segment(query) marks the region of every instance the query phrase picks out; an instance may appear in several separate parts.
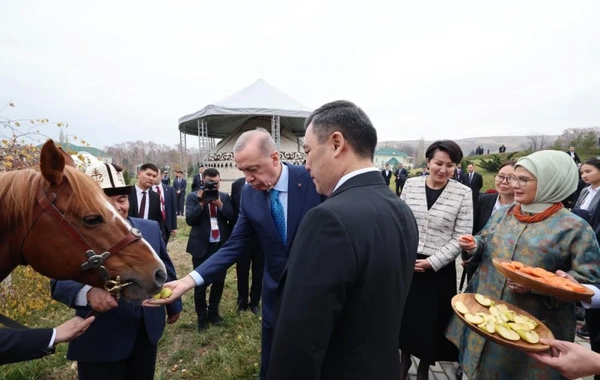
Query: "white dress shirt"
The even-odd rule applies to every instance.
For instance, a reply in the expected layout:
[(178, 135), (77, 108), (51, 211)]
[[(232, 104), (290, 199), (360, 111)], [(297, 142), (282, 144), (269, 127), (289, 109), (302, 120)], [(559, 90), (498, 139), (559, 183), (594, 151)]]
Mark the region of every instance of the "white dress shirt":
[(332, 193), (336, 191), (341, 185), (351, 178), (361, 174), (373, 171), (379, 171), (377, 168), (373, 167), (369, 167), (367, 168), (359, 169), (351, 172), (341, 177), (335, 187)]
[(149, 205), (150, 201), (149, 200), (149, 193), (151, 189), (144, 190), (140, 188), (136, 184), (135, 186), (137, 198), (137, 203), (138, 215), (139, 215), (143, 195), (142, 192), (146, 191), (146, 200), (145, 207), (143, 215), (143, 219), (148, 219)]
[(592, 201), (600, 189), (600, 186), (594, 188), (590, 185), (588, 188), (588, 192), (584, 201), (580, 206), (581, 209), (588, 210)]

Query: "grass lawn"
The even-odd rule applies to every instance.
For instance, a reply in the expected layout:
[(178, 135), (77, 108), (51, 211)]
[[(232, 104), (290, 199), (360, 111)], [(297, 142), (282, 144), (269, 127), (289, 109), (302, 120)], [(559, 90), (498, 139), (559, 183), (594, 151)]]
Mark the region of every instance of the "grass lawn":
[[(197, 331), (192, 291), (183, 296), (184, 310), (181, 317), (175, 324), (167, 326), (159, 345), (155, 379), (207, 379), (214, 380), (237, 379), (258, 379), (260, 356), (260, 318), (249, 312), (236, 313), (237, 288), (235, 266), (228, 271), (220, 312), (225, 321), (221, 326), (216, 327), (212, 326), (202, 334)], [(74, 362), (65, 359), (67, 345), (62, 344), (58, 346), (55, 354), (33, 361), (2, 366), (0, 379), (14, 380), (29, 379), (77, 379)], [(49, 282), (43, 279), (38, 282), (44, 303), (42, 310), (33, 311), (21, 309), (15, 318), (31, 327), (53, 327), (72, 317), (72, 310), (59, 303), (49, 301)], [(191, 256), (184, 251), (190, 231), (183, 218), (179, 218), (179, 235), (169, 241), (168, 250), (180, 277), (192, 271)], [(18, 288), (24, 280), (29, 282), (22, 286), (30, 286), (31, 280), (26, 276), (21, 276), (18, 271), (13, 277), (13, 284)], [(0, 310), (3, 314), (9, 307), (13, 310), (16, 304), (22, 304), (21, 299), (9, 305), (4, 298)], [(33, 306), (41, 301), (36, 299), (30, 302)]]

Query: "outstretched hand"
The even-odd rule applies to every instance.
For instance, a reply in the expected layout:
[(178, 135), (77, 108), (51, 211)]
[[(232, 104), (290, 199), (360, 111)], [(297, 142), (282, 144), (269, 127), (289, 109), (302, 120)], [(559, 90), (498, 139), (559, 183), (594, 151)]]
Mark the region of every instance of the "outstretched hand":
[(552, 355), (545, 353), (529, 353), (530, 356), (543, 363), (559, 371), (564, 376), (571, 379), (600, 374), (600, 355), (576, 343), (551, 339), (540, 339), (540, 343), (549, 345), (551, 347)]
[(80, 317), (75, 317), (57, 327), (56, 328), (55, 344), (70, 341), (84, 333), (92, 322), (95, 320), (95, 317), (91, 317), (84, 319)]
[(178, 280), (170, 282), (164, 284), (163, 288), (169, 288), (172, 292), (170, 296), (166, 298), (162, 299), (148, 299), (142, 302), (142, 306), (153, 307), (157, 307), (172, 303), (179, 298), (188, 291), (196, 286), (194, 279), (189, 275)]

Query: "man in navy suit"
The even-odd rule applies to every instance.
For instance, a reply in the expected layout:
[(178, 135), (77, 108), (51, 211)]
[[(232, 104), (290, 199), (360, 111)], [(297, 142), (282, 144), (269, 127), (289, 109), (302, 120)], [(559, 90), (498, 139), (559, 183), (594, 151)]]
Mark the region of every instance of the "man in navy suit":
[(183, 171), (177, 171), (176, 178), (173, 183), (173, 187), (176, 194), (177, 216), (184, 215), (184, 205), (187, 185), (187, 181), (183, 177)]
[(163, 239), (167, 245), (170, 237), (171, 236), (176, 236), (177, 226), (176, 207), (177, 209), (175, 190), (170, 186), (166, 185), (157, 177), (155, 181), (155, 184), (152, 188), (154, 192), (158, 194), (160, 203), (161, 213), (161, 217), (164, 222), (161, 227), (163, 231)]
[(237, 261), (253, 237), (257, 236), (264, 250), (265, 266), (263, 284), (262, 333), (261, 366), (260, 373), (261, 379), (266, 378), (270, 355), (275, 324), (275, 306), (278, 285), (286, 265), (290, 249), (298, 227), (304, 216), (309, 210), (322, 202), (321, 196), (317, 193), (309, 174), (304, 167), (282, 163), (274, 141), (269, 132), (263, 129), (244, 132), (236, 142), (234, 148), (234, 159), (238, 168), (244, 173), (247, 182), (242, 191), (241, 207), (237, 222), (229, 241), (216, 253), (189, 275), (177, 281), (164, 284), (174, 292), (168, 299), (143, 301), (145, 305), (159, 305), (168, 303), (198, 285), (211, 283), (221, 276)]
[(95, 317), (90, 317), (86, 319), (79, 317), (75, 317), (55, 328), (20, 329), (0, 328), (0, 365), (36, 359), (44, 356), (53, 353), (53, 346), (60, 343), (69, 341), (79, 336), (85, 332), (90, 324), (94, 321)]
[[(93, 288), (74, 281), (60, 281), (52, 280), (52, 294), (53, 298), (75, 309), (77, 316), (85, 316), (92, 310), (99, 312), (94, 323), (85, 334), (71, 342), (68, 349), (67, 358), (79, 362), (77, 367), (80, 380), (101, 379), (154, 379), (157, 345), (166, 324), (176, 322), (182, 310), (182, 304), (180, 299), (167, 306), (165, 316), (165, 308), (145, 308), (138, 302), (116, 301), (110, 293), (100, 288)], [(167, 277), (175, 279), (176, 275), (174, 267), (167, 253), (165, 244), (161, 237), (161, 231), (158, 222), (134, 218), (127, 219), (129, 205), (128, 196), (131, 192), (131, 186), (127, 186), (122, 179), (119, 168), (114, 165), (100, 163), (87, 168), (85, 173), (95, 173), (94, 178), (104, 189), (120, 216), (127, 220), (131, 225), (141, 231), (145, 239), (159, 255), (167, 270)]]
[(161, 230), (165, 230), (163, 226), (165, 222), (162, 216), (159, 197), (152, 189), (159, 174), (158, 167), (151, 163), (143, 164), (137, 174), (138, 176), (135, 186), (131, 186), (131, 191), (129, 195), (129, 208), (128, 215), (135, 218), (148, 219), (157, 221), (161, 227)]
[[(202, 189), (189, 194), (186, 200), (186, 223), (192, 227), (188, 241), (186, 251), (191, 254), (193, 267), (198, 267), (212, 256), (220, 247), (226, 243), (231, 234), (233, 223), (235, 219), (234, 209), (229, 194), (218, 191), (220, 184), (220, 174), (215, 168), (206, 168), (203, 177), (206, 184), (210, 181), (216, 184), (218, 196), (214, 194), (206, 195)], [(198, 331), (205, 330), (208, 326), (208, 322), (217, 325), (223, 321), (219, 313), (219, 305), (224, 288), (226, 273), (222, 273), (222, 275), (212, 281), (208, 306), (206, 300), (207, 283), (194, 288), (194, 300), (196, 312), (198, 316)]]

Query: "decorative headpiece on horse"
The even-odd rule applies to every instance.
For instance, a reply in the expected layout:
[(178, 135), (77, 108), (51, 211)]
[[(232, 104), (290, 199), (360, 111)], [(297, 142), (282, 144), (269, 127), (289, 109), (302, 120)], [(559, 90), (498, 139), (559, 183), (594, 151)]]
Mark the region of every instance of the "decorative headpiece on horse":
[(91, 165), (86, 168), (85, 173), (90, 177), (95, 180), (108, 196), (121, 195), (127, 195), (131, 193), (133, 186), (131, 185), (127, 185), (122, 174), (123, 169), (116, 165), (99, 162)]

